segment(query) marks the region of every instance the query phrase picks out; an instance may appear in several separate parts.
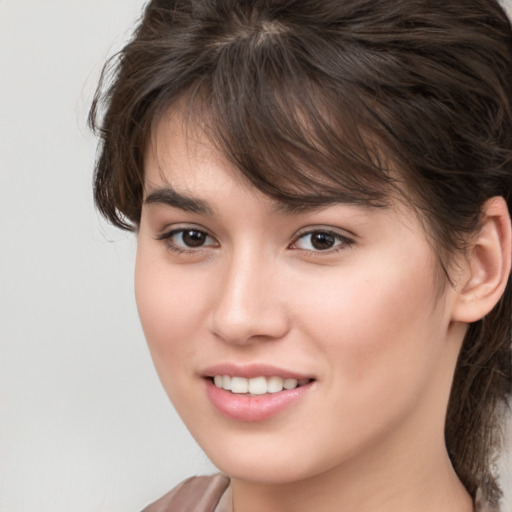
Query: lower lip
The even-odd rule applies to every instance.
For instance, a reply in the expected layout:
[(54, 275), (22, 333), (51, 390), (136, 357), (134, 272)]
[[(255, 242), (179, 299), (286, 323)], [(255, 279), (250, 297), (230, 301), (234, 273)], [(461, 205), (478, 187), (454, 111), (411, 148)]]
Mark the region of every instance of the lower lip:
[(298, 387), (291, 390), (285, 390), (278, 392), (252, 396), (241, 394), (235, 394), (220, 388), (217, 388), (210, 379), (206, 379), (206, 387), (208, 396), (210, 400), (220, 413), (226, 417), (235, 420), (245, 422), (254, 422), (263, 421), (277, 415), (291, 406), (297, 403), (311, 388), (312, 382)]

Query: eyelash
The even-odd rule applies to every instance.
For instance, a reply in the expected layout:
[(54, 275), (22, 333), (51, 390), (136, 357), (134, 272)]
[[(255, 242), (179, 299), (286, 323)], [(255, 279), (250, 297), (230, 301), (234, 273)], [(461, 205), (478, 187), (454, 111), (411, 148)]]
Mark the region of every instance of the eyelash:
[[(337, 253), (347, 249), (354, 244), (354, 240), (339, 233), (328, 229), (318, 229), (318, 228), (299, 233), (287, 248), (305, 251), (316, 257), (320, 257), (324, 255)], [(165, 242), (167, 247), (172, 251), (179, 254), (186, 254), (197, 253), (205, 248), (218, 246), (218, 243), (186, 248), (180, 247), (171, 240), (174, 236), (188, 232), (192, 232), (202, 234), (206, 239), (215, 240), (205, 230), (193, 227), (183, 227), (170, 230), (156, 237), (157, 240)], [(328, 248), (324, 250), (319, 249), (315, 250), (308, 249), (294, 248), (293, 246), (297, 244), (300, 240), (316, 234), (326, 235), (333, 238), (335, 244), (332, 248)]]
[(187, 254), (196, 253), (202, 250), (206, 247), (214, 246), (214, 244), (196, 246), (198, 247), (194, 248), (195, 247), (186, 248), (177, 246), (172, 240), (173, 237), (181, 233), (182, 235), (187, 232), (199, 233), (203, 235), (207, 238), (213, 239), (206, 231), (198, 228), (192, 227), (185, 227), (173, 229), (160, 235), (155, 238), (160, 241), (164, 241), (167, 247), (174, 252), (181, 254)]
[(318, 249), (317, 250), (303, 249), (298, 248), (297, 250), (303, 250), (316, 257), (320, 257), (323, 255), (334, 254), (347, 249), (354, 244), (354, 240), (335, 231), (329, 230), (330, 229), (315, 228), (300, 233), (295, 237), (293, 242), (288, 246), (291, 248), (295, 245), (302, 239), (317, 234), (322, 235), (326, 235), (334, 239), (335, 244), (332, 248), (328, 248), (324, 250)]

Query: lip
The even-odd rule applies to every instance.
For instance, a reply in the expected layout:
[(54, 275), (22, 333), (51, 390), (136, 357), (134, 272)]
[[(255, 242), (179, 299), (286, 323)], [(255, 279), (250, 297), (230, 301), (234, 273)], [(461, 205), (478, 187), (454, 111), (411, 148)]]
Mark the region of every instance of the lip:
[[(239, 366), (227, 363), (209, 367), (202, 372), (208, 398), (213, 405), (224, 417), (241, 422), (260, 422), (271, 418), (285, 411), (296, 404), (307, 395), (315, 381), (312, 377), (273, 366), (256, 364), (243, 366)], [(291, 390), (284, 389), (280, 392), (254, 396), (234, 393), (215, 386), (211, 378), (216, 375), (225, 375), (252, 378), (260, 376), (268, 377), (277, 376), (284, 379), (311, 380), (307, 383)]]

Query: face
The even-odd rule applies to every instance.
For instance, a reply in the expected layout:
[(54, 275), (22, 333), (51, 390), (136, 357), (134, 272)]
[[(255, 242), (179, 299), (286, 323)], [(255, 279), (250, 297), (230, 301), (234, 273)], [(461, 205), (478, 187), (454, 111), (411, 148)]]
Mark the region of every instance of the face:
[(450, 312), (455, 296), (449, 287), (441, 295), (437, 260), (412, 210), (400, 204), (384, 209), (335, 203), (315, 210), (294, 212), (254, 189), (197, 130), (183, 130), (179, 117), (165, 118), (157, 125), (145, 162), (145, 198), (138, 237), (136, 273), (136, 296), (141, 321), (158, 374), (166, 391), (189, 430), (217, 467), (234, 478), (262, 482), (291, 482), (379, 459), (399, 447), (402, 452), (406, 446), (421, 450), (429, 436), (443, 438), (444, 412), (460, 340), (454, 335)]

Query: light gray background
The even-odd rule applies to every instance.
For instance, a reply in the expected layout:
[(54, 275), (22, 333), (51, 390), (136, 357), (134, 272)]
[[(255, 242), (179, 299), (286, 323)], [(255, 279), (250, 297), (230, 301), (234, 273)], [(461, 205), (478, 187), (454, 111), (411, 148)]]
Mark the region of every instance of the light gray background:
[[(141, 10), (142, 0), (0, 0), (0, 433), (0, 512), (135, 512), (189, 475), (214, 470), (178, 420), (157, 381), (138, 321), (133, 296), (134, 237), (109, 228), (94, 211), (91, 194), (91, 177), (96, 145), (84, 122), (103, 61), (122, 45)], [(506, 485), (512, 493), (510, 474)]]

